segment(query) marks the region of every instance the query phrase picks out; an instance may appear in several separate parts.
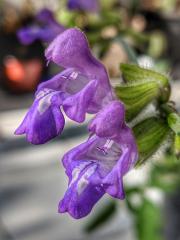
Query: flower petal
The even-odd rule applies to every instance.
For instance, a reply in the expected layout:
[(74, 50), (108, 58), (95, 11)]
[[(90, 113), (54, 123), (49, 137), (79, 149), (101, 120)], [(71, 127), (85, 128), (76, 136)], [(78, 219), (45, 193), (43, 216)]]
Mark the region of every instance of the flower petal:
[(68, 3), (68, 8), (72, 10), (79, 10), (90, 11), (94, 12), (92, 11), (97, 11), (99, 7), (98, 2), (97, 0), (86, 1), (82, 0), (69, 0)]
[(131, 130), (123, 123), (119, 135), (111, 139), (98, 137), (94, 135), (85, 142), (76, 147), (64, 155), (63, 164), (66, 170), (66, 173), (69, 178), (69, 184), (68, 189), (63, 199), (59, 205), (59, 212), (69, 212), (71, 216), (78, 218), (86, 216), (91, 210), (94, 204), (103, 196), (105, 192), (116, 198), (123, 199), (125, 196), (123, 186), (123, 177), (134, 165), (137, 160), (137, 148)]
[(121, 131), (119, 135), (116, 139), (116, 141), (120, 144), (122, 148), (124, 148), (128, 147), (130, 154), (129, 161), (124, 162), (123, 167), (123, 175), (127, 173), (129, 170), (133, 168), (136, 163), (136, 162), (138, 159), (138, 151), (136, 141), (132, 131), (131, 128), (130, 128), (124, 123), (121, 129)]
[(58, 34), (62, 33), (65, 29), (65, 27), (58, 23), (55, 19), (53, 15), (53, 12), (47, 9), (43, 9), (36, 15), (35, 20), (39, 21), (42, 24), (40, 25), (39, 23), (35, 23), (32, 25), (27, 26), (20, 29), (17, 33), (18, 39), (19, 37), (20, 42), (26, 45), (33, 43), (36, 40), (41, 40), (47, 42), (51, 42)]
[(51, 22), (55, 20), (54, 17), (54, 13), (50, 10), (48, 8), (44, 8), (38, 12), (36, 16), (36, 19), (41, 22), (43, 23), (47, 23)]
[(99, 83), (96, 92), (94, 96), (93, 101), (95, 103), (95, 107), (92, 106), (90, 113), (94, 113), (97, 112), (97, 105), (99, 111), (103, 102), (112, 100), (114, 98), (111, 86), (110, 85), (108, 75), (105, 68), (103, 64), (98, 61), (91, 53), (86, 36), (83, 32), (76, 28), (72, 28), (65, 31), (61, 34), (56, 37), (46, 50), (45, 54), (48, 61), (52, 61), (64, 68), (73, 68), (80, 72), (86, 76), (90, 79), (97, 79)]
[(33, 26), (29, 27), (26, 27), (22, 28), (19, 30), (18, 30), (17, 34), (18, 38), (22, 44), (27, 45), (33, 43), (38, 37), (39, 33), (39, 29), (37, 27)]
[(138, 153), (137, 146), (135, 140), (135, 139), (131, 130), (124, 122), (123, 125), (119, 134), (114, 140), (119, 143), (119, 145), (121, 148), (121, 154), (117, 162), (114, 166), (111, 172), (103, 179), (103, 183), (106, 188), (106, 192), (115, 198), (124, 199), (125, 195), (123, 187), (123, 177), (127, 172), (133, 168), (135, 164), (138, 159)]
[(103, 184), (106, 189), (106, 192), (111, 195), (111, 196), (116, 198), (123, 199), (125, 198), (125, 195), (123, 185), (123, 174), (124, 176), (123, 169), (123, 165), (126, 164), (127, 161), (129, 161), (130, 153), (129, 149), (127, 148), (122, 151), (122, 156), (121, 154), (120, 158), (117, 163), (112, 170), (103, 180)]
[(89, 214), (95, 204), (104, 194), (105, 193), (102, 187), (97, 185), (97, 186), (93, 184), (91, 180), (97, 177), (98, 177), (98, 173), (96, 171), (97, 165), (93, 163), (89, 163), (86, 161), (81, 161), (79, 166), (77, 166), (73, 169), (72, 174), (72, 175), (68, 189), (65, 194), (64, 198), (60, 201), (58, 209), (59, 213), (69, 212), (70, 215), (76, 219), (84, 217), (88, 214)]
[(60, 105), (61, 99), (60, 93), (53, 93), (51, 94), (47, 95), (40, 98), (41, 99), (36, 99), (29, 111), (26, 115), (23, 121), (19, 127), (15, 132), (16, 135), (26, 134), (27, 138), (27, 139), (30, 143), (37, 144), (42, 144), (50, 140), (55, 137), (62, 132), (62, 131), (64, 127), (65, 121), (60, 109)]
[(67, 116), (71, 119), (79, 123), (84, 121), (85, 120), (85, 116), (88, 111), (88, 108), (91, 102), (96, 90), (97, 82), (96, 80), (92, 80), (85, 86), (83, 90), (82, 90), (76, 94), (66, 98), (63, 102), (63, 108)]
[(41, 83), (38, 87), (36, 95), (39, 91), (42, 91), (44, 89), (51, 89), (57, 91), (61, 91), (66, 92), (66, 89), (67, 83), (71, 75), (74, 71), (74, 69), (69, 69), (65, 70), (54, 76), (54, 77), (47, 81)]
[(104, 178), (103, 183), (106, 187), (107, 185), (106, 191), (107, 193), (116, 198), (123, 199), (125, 196), (123, 186), (123, 181), (122, 179), (125, 174), (133, 167), (138, 159), (138, 152), (136, 144), (135, 139), (130, 128), (125, 124), (124, 123), (120, 133), (118, 137), (116, 137), (116, 141), (120, 144), (122, 153), (117, 163), (109, 174)]
[(120, 131), (125, 118), (125, 112), (124, 105), (119, 101), (112, 101), (99, 112), (97, 114), (94, 118), (90, 123), (88, 127), (89, 131), (95, 133), (97, 136), (102, 137), (106, 137), (111, 138), (116, 136)]
[(48, 25), (43, 27), (44, 28), (39, 28), (39, 30), (38, 34), (37, 39), (39, 39), (45, 42), (47, 42), (47, 43), (52, 41), (58, 34), (62, 33), (65, 29), (63, 26), (59, 25), (59, 27), (56, 23), (52, 24), (52, 23)]
[(62, 34), (58, 35), (45, 51), (45, 55), (48, 61), (52, 61), (51, 60), (62, 67), (67, 68), (74, 68), (78, 70), (82, 73), (89, 77), (91, 79), (98, 79), (103, 82), (109, 87), (110, 87), (108, 76), (105, 68), (103, 64), (98, 61), (91, 53), (88, 43), (87, 39), (84, 33), (82, 32), (77, 28), (71, 28), (62, 33)]

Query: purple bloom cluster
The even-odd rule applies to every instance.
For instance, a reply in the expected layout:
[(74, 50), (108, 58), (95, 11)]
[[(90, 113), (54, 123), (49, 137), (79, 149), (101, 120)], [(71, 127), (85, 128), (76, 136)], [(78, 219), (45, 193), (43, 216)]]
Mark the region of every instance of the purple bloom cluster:
[(99, 7), (98, 0), (69, 0), (68, 3), (68, 8), (71, 10), (80, 10), (85, 11), (94, 12), (98, 11)]
[(87, 141), (76, 147), (65, 154), (62, 161), (69, 179), (68, 188), (63, 199), (59, 203), (59, 212), (68, 212), (73, 218), (80, 218), (87, 215), (98, 200), (106, 193), (116, 198), (123, 199), (125, 196), (123, 186), (123, 176), (133, 167), (136, 162), (138, 157), (137, 148), (134, 137), (131, 130), (125, 123), (125, 111), (123, 103), (116, 99), (115, 95), (109, 81), (108, 75), (105, 68), (92, 54), (89, 48), (87, 38), (78, 28), (73, 28), (65, 31), (61, 34), (57, 36), (47, 49), (45, 54), (48, 61), (52, 61), (65, 69), (50, 80), (40, 84), (35, 95), (35, 101), (19, 127), (16, 131), (16, 134), (26, 134), (28, 141), (34, 144), (41, 144), (46, 142), (61, 133), (64, 127), (65, 121), (61, 109), (63, 109), (65, 114), (71, 119), (79, 123), (83, 122), (87, 113), (94, 114), (94, 118), (89, 123), (88, 128), (90, 135)]
[(35, 23), (28, 26), (22, 28), (18, 30), (17, 35), (22, 44), (23, 44), (27, 45), (33, 43), (36, 39), (41, 40), (45, 42), (51, 42), (58, 34), (62, 33), (65, 29), (65, 27), (60, 24), (56, 21), (54, 17), (53, 12), (48, 9), (44, 8), (46, 9), (42, 9), (35, 17)]

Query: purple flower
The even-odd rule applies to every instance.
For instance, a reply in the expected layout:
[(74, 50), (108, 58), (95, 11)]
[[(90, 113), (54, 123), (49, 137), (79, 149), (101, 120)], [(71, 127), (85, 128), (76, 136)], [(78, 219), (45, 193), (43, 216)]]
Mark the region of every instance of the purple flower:
[[(84, 143), (76, 147), (64, 155), (63, 164), (66, 170), (66, 173), (69, 178), (69, 185), (64, 197), (59, 204), (59, 213), (69, 212), (70, 215), (75, 218), (82, 218), (88, 214), (99, 199), (106, 193), (116, 198), (123, 199), (125, 196), (123, 186), (123, 177), (134, 165), (137, 160), (138, 155), (134, 137), (129, 127), (124, 123), (124, 107), (119, 101), (113, 101), (96, 116), (90, 125), (90, 128), (95, 135), (91, 137)], [(119, 119), (118, 114), (121, 114)], [(100, 127), (103, 123), (103, 128)], [(108, 131), (105, 131), (106, 127)]]
[(65, 122), (63, 115), (59, 107), (62, 103), (62, 93), (57, 91), (55, 91), (48, 89), (43, 89), (45, 90), (41, 91), (37, 94), (34, 102), (21, 124), (15, 132), (16, 135), (26, 134), (27, 138), (27, 139), (30, 143), (37, 144), (42, 144), (53, 138), (62, 132)]
[[(34, 103), (27, 114), (23, 122), (15, 132), (17, 134), (26, 134), (28, 141), (34, 144), (39, 144), (44, 143), (61, 133), (64, 126), (64, 119), (60, 108), (62, 108), (68, 117), (73, 120), (80, 123), (85, 120), (86, 113), (97, 113), (105, 104), (113, 99), (113, 95), (106, 70), (103, 65), (94, 58), (90, 52), (87, 40), (82, 32), (77, 29), (70, 29), (59, 35), (52, 43), (51, 43), (46, 52), (47, 57), (66, 69), (54, 77), (50, 80), (39, 85)], [(46, 126), (46, 130), (40, 127), (42, 126)]]
[(80, 10), (94, 12), (98, 11), (99, 7), (98, 0), (69, 0), (68, 3), (68, 8), (71, 10)]
[[(92, 108), (90, 113), (95, 113), (100, 110), (103, 104), (108, 101), (112, 100), (113, 94), (111, 86), (109, 80), (107, 72), (103, 64), (98, 61), (92, 54), (90, 50), (86, 36), (77, 28), (72, 28), (67, 30), (55, 38), (53, 42), (50, 44), (45, 53), (46, 57), (48, 61), (52, 61), (65, 69), (69, 68), (73, 68), (80, 72), (84, 75), (89, 79), (96, 79), (98, 82), (97, 88), (92, 102)], [(78, 85), (78, 81), (76, 84)]]
[(34, 144), (39, 144), (44, 143), (61, 133), (64, 127), (65, 121), (61, 109), (63, 109), (65, 114), (71, 119), (80, 123), (85, 120), (86, 113), (96, 114), (89, 124), (88, 128), (90, 132), (90, 136), (88, 140), (65, 154), (63, 161), (64, 166), (69, 179), (69, 185), (64, 197), (59, 204), (59, 213), (68, 212), (73, 218), (81, 218), (87, 215), (91, 210), (97, 201), (106, 193), (116, 198), (123, 199), (125, 196), (123, 186), (123, 176), (133, 167), (137, 160), (138, 156), (135, 140), (130, 128), (125, 124), (125, 111), (124, 106), (121, 102), (117, 100), (110, 84), (107, 72), (103, 65), (91, 54), (86, 37), (78, 28), (73, 28), (65, 31), (54, 39), (47, 49), (45, 54), (48, 61), (52, 61), (65, 69), (48, 81), (40, 84), (35, 95), (35, 100), (33, 104), (22, 123), (16, 131), (16, 134), (26, 134), (28, 141)]
[[(43, 9), (37, 14), (35, 18), (36, 22), (33, 24), (29, 26), (21, 28), (17, 33), (17, 35), (19, 39), (21, 42), (22, 43), (26, 45), (33, 43), (34, 41), (38, 39), (43, 41), (48, 42), (52, 41), (58, 34), (63, 32), (66, 29), (56, 21), (51, 11), (47, 9)], [(37, 23), (39, 22), (40, 24)]]

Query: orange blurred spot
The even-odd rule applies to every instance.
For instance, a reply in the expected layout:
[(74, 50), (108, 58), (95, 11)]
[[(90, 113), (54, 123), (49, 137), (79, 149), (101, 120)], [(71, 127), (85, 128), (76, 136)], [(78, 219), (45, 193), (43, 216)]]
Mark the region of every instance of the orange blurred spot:
[(23, 66), (22, 63), (20, 63), (17, 59), (13, 58), (9, 58), (5, 60), (5, 73), (9, 80), (13, 81), (14, 82), (19, 83), (23, 81), (25, 77), (25, 71)]
[(34, 91), (41, 77), (41, 76), (43, 69), (43, 64), (42, 60), (38, 59), (37, 59), (21, 60), (18, 59), (13, 56), (8, 56), (4, 61), (4, 72), (6, 76), (7, 82), (8, 87), (12, 90), (18, 92), (25, 92)]

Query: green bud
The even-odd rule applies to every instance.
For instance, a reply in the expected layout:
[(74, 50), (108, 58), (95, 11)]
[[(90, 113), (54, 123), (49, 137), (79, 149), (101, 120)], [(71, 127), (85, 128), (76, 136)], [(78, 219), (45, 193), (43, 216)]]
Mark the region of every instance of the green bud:
[(138, 148), (139, 155), (139, 159), (137, 163), (137, 167), (138, 166), (142, 164), (157, 151), (168, 136), (169, 132), (169, 129), (168, 124), (161, 119), (157, 117), (152, 117), (144, 120), (133, 127), (133, 131), (135, 136)]
[(143, 68), (137, 65), (131, 64), (124, 64), (124, 63), (120, 65), (120, 69), (122, 73), (124, 80), (128, 83), (135, 83), (142, 82), (155, 81), (159, 83), (162, 87), (165, 87), (169, 86), (169, 81), (167, 77), (162, 74), (152, 70)]
[(158, 83), (154, 81), (149, 81), (151, 82), (143, 83), (138, 83), (134, 85), (122, 85), (115, 88), (115, 91), (118, 98), (125, 104), (126, 112), (126, 120), (129, 121), (131, 120), (139, 114), (144, 107), (145, 107), (151, 102), (155, 99), (158, 98), (161, 92), (160, 91)]
[(118, 98), (123, 101), (126, 107), (127, 115), (127, 119), (128, 121), (137, 116), (138, 113), (151, 102), (155, 99), (161, 103), (167, 102), (169, 100), (170, 92), (169, 82), (167, 77), (161, 74), (154, 71), (142, 68), (137, 65), (127, 64), (121, 64), (121, 70), (124, 78), (126, 82), (126, 84), (116, 87), (115, 90)]

